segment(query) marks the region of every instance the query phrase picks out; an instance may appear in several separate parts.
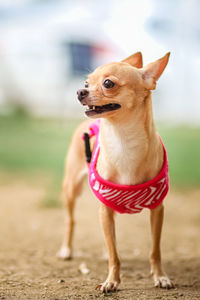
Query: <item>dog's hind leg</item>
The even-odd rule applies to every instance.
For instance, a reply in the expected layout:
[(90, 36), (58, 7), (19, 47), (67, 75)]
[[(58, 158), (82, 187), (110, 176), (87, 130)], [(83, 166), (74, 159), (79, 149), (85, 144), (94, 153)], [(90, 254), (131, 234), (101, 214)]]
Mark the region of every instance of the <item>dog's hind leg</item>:
[(66, 174), (64, 180), (64, 185), (63, 183), (65, 201), (67, 212), (66, 228), (66, 232), (62, 246), (60, 250), (57, 254), (57, 256), (63, 259), (70, 259), (72, 256), (72, 248), (74, 228), (74, 211), (76, 199), (81, 191), (83, 183), (83, 180), (88, 171), (88, 169), (85, 161), (85, 157), (84, 144), (81, 138), (82, 133), (88, 129), (88, 122), (84, 122), (79, 126), (74, 135), (71, 143), (67, 157), (66, 164)]
[(173, 288), (173, 284), (168, 277), (164, 272), (162, 268), (161, 257), (160, 244), (162, 228), (164, 215), (164, 207), (162, 203), (161, 205), (151, 211), (151, 222), (152, 242), (152, 250), (150, 259), (151, 267), (151, 275), (152, 273), (154, 279), (154, 283), (156, 287), (164, 288), (168, 289)]
[(63, 243), (60, 250), (57, 254), (58, 257), (64, 259), (68, 259), (72, 258), (72, 252), (73, 248), (72, 246), (73, 242), (74, 228), (75, 221), (74, 220), (74, 211), (76, 199), (81, 191), (83, 183), (84, 175), (88, 174), (87, 173), (87, 169), (83, 169), (76, 177), (72, 176), (69, 177), (67, 176), (64, 182), (64, 191), (66, 207), (67, 212), (66, 225), (66, 232), (65, 234)]

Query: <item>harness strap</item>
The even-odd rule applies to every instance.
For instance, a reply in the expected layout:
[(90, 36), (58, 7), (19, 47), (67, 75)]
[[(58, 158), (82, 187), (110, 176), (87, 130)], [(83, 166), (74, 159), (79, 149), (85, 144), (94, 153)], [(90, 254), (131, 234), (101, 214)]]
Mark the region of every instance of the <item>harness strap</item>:
[(83, 133), (83, 137), (85, 145), (85, 151), (86, 159), (87, 163), (90, 163), (91, 161), (92, 154), (90, 144), (90, 135), (87, 133)]

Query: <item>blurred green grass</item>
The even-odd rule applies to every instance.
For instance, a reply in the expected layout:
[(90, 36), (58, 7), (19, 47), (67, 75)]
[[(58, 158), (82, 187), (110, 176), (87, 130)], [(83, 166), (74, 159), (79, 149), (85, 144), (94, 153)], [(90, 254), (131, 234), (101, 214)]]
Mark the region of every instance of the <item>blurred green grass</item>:
[(168, 156), (169, 162), (170, 180), (172, 188), (177, 189), (181, 189), (196, 188), (200, 186), (200, 127), (182, 126), (171, 127), (162, 126), (161, 124), (158, 128), (167, 149)]
[[(9, 116), (0, 116), (0, 166), (1, 172), (5, 171), (10, 174), (20, 174), (27, 177), (34, 176), (35, 173), (40, 172), (47, 174), (52, 178), (54, 185), (60, 188), (64, 169), (64, 161), (66, 153), (71, 137), (73, 131), (81, 120), (69, 119), (64, 120), (56, 119), (48, 119), (32, 118), (25, 115), (14, 114)], [(170, 167), (170, 173), (171, 185), (173, 189), (192, 188), (200, 186), (200, 128), (180, 127), (169, 127), (159, 124), (158, 129), (167, 149)], [(52, 203), (49, 199), (48, 203)]]
[(8, 117), (2, 116), (0, 118), (0, 167), (7, 171), (17, 172), (21, 172), (28, 175), (37, 170), (49, 171), (55, 178), (60, 176), (63, 170), (65, 154), (71, 138), (71, 135), (74, 129), (80, 121), (71, 119), (66, 121), (61, 120), (32, 118), (24, 116), (13, 115)]
[(66, 152), (71, 139), (72, 132), (80, 122), (80, 120), (72, 119), (63, 120), (34, 118), (30, 117), (25, 114), (14, 114), (9, 116), (0, 116), (0, 166), (1, 180), (6, 180), (9, 178), (25, 178), (26, 180), (37, 181), (45, 188), (46, 192), (45, 197), (41, 201), (41, 206), (50, 207), (61, 205), (59, 200), (62, 188), (62, 182)]

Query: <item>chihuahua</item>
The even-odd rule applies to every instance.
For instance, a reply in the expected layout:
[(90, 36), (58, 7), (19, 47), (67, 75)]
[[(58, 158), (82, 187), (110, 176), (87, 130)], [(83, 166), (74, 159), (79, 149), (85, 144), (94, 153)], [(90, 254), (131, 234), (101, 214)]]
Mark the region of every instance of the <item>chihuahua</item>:
[[(173, 284), (163, 270), (161, 260), (160, 242), (164, 212), (163, 200), (167, 194), (169, 185), (167, 156), (166, 151), (161, 139), (156, 130), (153, 118), (151, 93), (156, 87), (156, 83), (167, 65), (170, 53), (152, 63), (143, 67), (141, 53), (137, 52), (120, 62), (110, 63), (100, 67), (90, 74), (85, 82), (85, 88), (77, 91), (79, 102), (87, 107), (85, 114), (90, 118), (80, 125), (73, 136), (66, 162), (66, 174), (64, 180), (64, 190), (68, 215), (67, 233), (58, 256), (64, 259), (72, 258), (72, 244), (74, 228), (74, 212), (75, 200), (81, 191), (83, 180), (89, 169), (89, 181), (91, 189), (100, 201), (100, 220), (104, 234), (109, 257), (109, 269), (108, 276), (104, 283), (99, 284), (97, 288), (104, 293), (117, 290), (120, 283), (120, 262), (116, 246), (114, 217), (116, 212), (121, 213), (138, 213), (144, 208), (149, 208), (150, 212), (152, 239), (152, 248), (150, 257), (151, 271), (155, 286), (168, 289), (173, 287)], [(90, 137), (95, 136), (91, 139), (92, 159), (88, 161), (88, 167), (85, 162), (84, 143), (81, 137), (83, 132), (89, 132)]]

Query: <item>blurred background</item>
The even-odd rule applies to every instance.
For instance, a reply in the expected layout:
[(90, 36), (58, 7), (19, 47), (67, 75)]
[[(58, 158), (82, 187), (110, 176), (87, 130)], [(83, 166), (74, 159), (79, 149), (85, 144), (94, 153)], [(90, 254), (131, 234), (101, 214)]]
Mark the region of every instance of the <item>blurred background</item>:
[(50, 197), (47, 201), (47, 205), (53, 205), (57, 202), (62, 179), (65, 155), (70, 139), (73, 130), (84, 116), (83, 108), (79, 104), (76, 98), (76, 90), (82, 86), (88, 72), (93, 71), (97, 66), (112, 61), (118, 61), (137, 51), (142, 51), (145, 64), (162, 57), (166, 52), (170, 51), (171, 55), (169, 63), (157, 86), (157, 90), (153, 92), (154, 112), (158, 128), (168, 150), (170, 165), (171, 183), (173, 189), (185, 189), (199, 187), (200, 183), (200, 71), (200, 2), (196, 0), (139, 0), (104, 0), (98, 1), (82, 0), (0, 0), (0, 171), (1, 177), (6, 178), (21, 176), (29, 177), (44, 181), (50, 191)]

